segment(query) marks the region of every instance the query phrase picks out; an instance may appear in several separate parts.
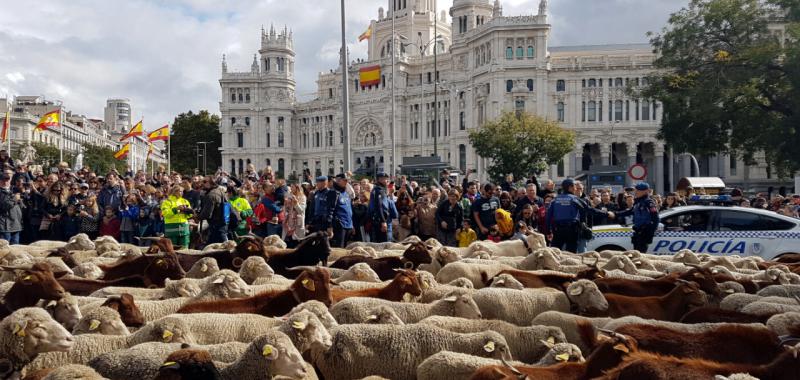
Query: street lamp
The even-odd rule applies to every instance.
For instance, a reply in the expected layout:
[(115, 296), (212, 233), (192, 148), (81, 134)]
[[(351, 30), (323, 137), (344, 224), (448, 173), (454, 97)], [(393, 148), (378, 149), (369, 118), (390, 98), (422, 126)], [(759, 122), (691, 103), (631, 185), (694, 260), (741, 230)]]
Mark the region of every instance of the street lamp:
[(211, 143), (213, 142), (204, 141), (200, 141), (202, 142), (196, 142), (197, 148), (198, 157), (197, 162), (197, 166), (199, 166), (199, 161), (200, 149), (199, 145), (203, 145), (202, 151), (203, 163), (203, 175), (207, 174), (206, 170), (207, 166), (207, 144)]

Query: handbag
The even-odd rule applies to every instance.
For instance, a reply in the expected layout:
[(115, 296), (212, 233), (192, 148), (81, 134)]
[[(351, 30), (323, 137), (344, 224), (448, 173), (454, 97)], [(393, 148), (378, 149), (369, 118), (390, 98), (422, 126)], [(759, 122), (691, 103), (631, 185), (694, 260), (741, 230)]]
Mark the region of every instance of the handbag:
[(50, 218), (46, 217), (45, 217), (43, 218), (42, 219), (39, 227), (39, 231), (49, 231), (50, 227), (52, 222)]
[(593, 237), (593, 232), (591, 228), (584, 222), (580, 222), (580, 230), (579, 234), (582, 239), (587, 240), (591, 240)]

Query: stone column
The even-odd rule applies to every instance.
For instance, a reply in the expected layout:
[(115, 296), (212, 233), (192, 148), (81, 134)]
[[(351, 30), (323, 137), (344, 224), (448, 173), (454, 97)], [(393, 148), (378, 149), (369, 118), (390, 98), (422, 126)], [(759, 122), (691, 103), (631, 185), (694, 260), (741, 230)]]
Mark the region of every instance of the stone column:
[(600, 161), (599, 165), (604, 166), (610, 166), (611, 164), (610, 156), (611, 148), (610, 144), (601, 143), (597, 145), (599, 145), (600, 157)]
[(720, 165), (722, 170), (719, 170), (719, 174), (725, 182), (731, 177), (731, 158), (728, 154), (724, 154), (718, 158), (720, 158), (719, 166)]
[(558, 174), (558, 166), (556, 165), (550, 165), (549, 172), (549, 176), (547, 176), (551, 179), (557, 178)]
[(572, 164), (572, 168), (571, 172), (569, 176), (573, 177), (578, 174), (578, 173), (582, 168), (582, 151), (577, 151), (572, 156), (573, 160)]
[(664, 194), (664, 145), (654, 144), (655, 173), (654, 171), (655, 179), (655, 192), (658, 194)]

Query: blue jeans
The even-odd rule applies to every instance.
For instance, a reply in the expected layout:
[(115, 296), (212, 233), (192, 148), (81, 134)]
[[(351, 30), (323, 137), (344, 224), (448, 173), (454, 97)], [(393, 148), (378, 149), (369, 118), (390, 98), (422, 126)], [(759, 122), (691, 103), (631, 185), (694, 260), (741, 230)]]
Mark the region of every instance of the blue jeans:
[(16, 232), (0, 232), (0, 238), (7, 240), (10, 245), (19, 244), (19, 242), (20, 232), (18, 231)]
[(580, 238), (577, 240), (577, 244), (575, 253), (585, 253), (588, 241), (588, 240)]
[(209, 224), (208, 229), (208, 235), (207, 239), (206, 244), (220, 243), (224, 243), (228, 240), (227, 235), (227, 225), (224, 224), (220, 225), (215, 225)]
[(120, 231), (120, 243), (124, 243), (133, 244), (134, 242), (134, 231)]

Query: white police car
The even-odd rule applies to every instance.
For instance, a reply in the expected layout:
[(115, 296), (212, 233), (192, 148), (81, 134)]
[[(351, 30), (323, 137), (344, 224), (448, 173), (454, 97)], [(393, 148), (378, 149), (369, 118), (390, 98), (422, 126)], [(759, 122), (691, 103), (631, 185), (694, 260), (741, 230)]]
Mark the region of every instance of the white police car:
[[(768, 260), (787, 253), (800, 253), (800, 220), (764, 210), (738, 207), (712, 206), (684, 206), (660, 212), (661, 223), (652, 243), (648, 247), (648, 252), (656, 254), (673, 254), (682, 249), (689, 249), (695, 252), (721, 256), (732, 255), (749, 256), (756, 255)], [(632, 249), (631, 239), (632, 229), (621, 225), (605, 225), (593, 227), (594, 238), (587, 243), (587, 250), (627, 250)]]

